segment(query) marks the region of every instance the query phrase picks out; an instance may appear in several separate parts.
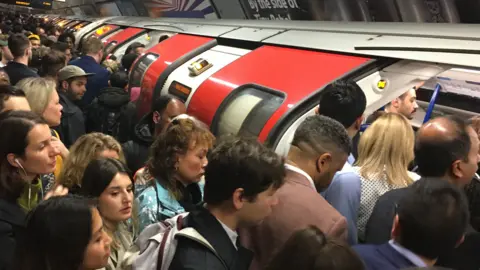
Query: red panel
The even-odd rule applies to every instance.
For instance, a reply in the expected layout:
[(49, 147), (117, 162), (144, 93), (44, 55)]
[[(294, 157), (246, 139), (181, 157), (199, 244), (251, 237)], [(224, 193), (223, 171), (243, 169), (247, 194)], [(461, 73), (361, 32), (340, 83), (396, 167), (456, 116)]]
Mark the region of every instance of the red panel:
[(118, 46), (122, 44), (127, 40), (136, 35), (144, 31), (144, 29), (138, 28), (127, 28), (123, 30), (104, 41), (105, 44), (107, 44), (113, 41), (116, 41), (117, 43), (118, 44), (114, 47), (112, 47), (110, 51), (112, 51)]
[(264, 141), (275, 124), (286, 111), (311, 93), (319, 89), (334, 80), (365, 63), (370, 59), (360, 57), (278, 47), (268, 46), (263, 46), (247, 54), (219, 71), (203, 83), (195, 93), (188, 106), (188, 113), (197, 117), (201, 120), (210, 125), (220, 104), (233, 89), (244, 84), (254, 83), (286, 93), (286, 100), (267, 122), (258, 139)]
[(160, 57), (153, 63), (150, 66), (145, 73), (141, 89), (140, 95), (137, 101), (137, 110), (139, 117), (149, 112), (151, 108), (153, 92), (159, 76), (168, 66), (182, 56), (213, 40), (214, 39), (210, 38), (177, 34), (153, 47), (146, 52), (157, 53)]
[(99, 38), (110, 33), (115, 30), (119, 28), (119, 26), (115, 25), (105, 25), (98, 28), (97, 28), (93, 34), (95, 36), (98, 38)]

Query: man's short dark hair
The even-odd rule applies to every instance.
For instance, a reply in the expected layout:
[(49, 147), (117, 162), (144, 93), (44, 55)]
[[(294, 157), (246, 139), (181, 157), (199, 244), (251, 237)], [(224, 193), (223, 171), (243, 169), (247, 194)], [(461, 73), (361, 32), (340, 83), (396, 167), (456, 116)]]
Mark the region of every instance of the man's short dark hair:
[(58, 42), (61, 42), (66, 44), (66, 40), (67, 38), (71, 38), (71, 39), (74, 45), (76, 41), (75, 35), (71, 32), (64, 32), (66, 33), (62, 33), (58, 38)]
[(349, 155), (352, 149), (351, 141), (345, 128), (337, 121), (324, 115), (314, 115), (305, 119), (300, 125), (295, 132), (295, 134), (291, 145), (299, 148), (305, 151), (314, 151), (315, 153), (322, 154), (331, 151), (339, 151)]
[(62, 69), (66, 64), (66, 56), (63, 52), (52, 50), (49, 53), (42, 57), (41, 66), (41, 70), (40, 74), (43, 76), (48, 76), (55, 77), (61, 68)]
[(25, 50), (30, 47), (30, 41), (25, 35), (21, 34), (14, 34), (9, 37), (8, 42), (8, 46), (14, 58), (18, 58), (24, 56), (25, 54)]
[(234, 191), (239, 188), (243, 188), (245, 197), (251, 201), (255, 201), (257, 195), (267, 190), (271, 187), (277, 189), (283, 185), (285, 174), (284, 160), (273, 151), (260, 143), (255, 139), (244, 139), (232, 136), (228, 136), (221, 139), (211, 152), (208, 158), (209, 162), (205, 171), (205, 176), (204, 201), (210, 205), (218, 205), (232, 198)]
[(67, 43), (61, 42), (58, 42), (54, 43), (51, 47), (51, 49), (57, 51), (65, 53), (69, 47)]
[(13, 27), (13, 28), (12, 32), (15, 33), (21, 34), (24, 31), (23, 26), (22, 24), (15, 24)]
[(467, 162), (471, 146), (470, 138), (468, 132), (469, 122), (455, 116), (446, 116), (443, 118), (447, 119), (453, 128), (451, 132), (452, 136), (438, 136), (431, 138), (419, 134), (416, 139), (415, 148), (415, 160), (418, 167), (418, 172), (425, 177), (443, 177), (448, 173), (453, 163), (457, 160), (463, 160)]
[(145, 48), (145, 45), (143, 43), (137, 42), (133, 42), (135, 43), (130, 44), (127, 48), (125, 52), (125, 54), (136, 53), (136, 49), (139, 48)]
[(110, 85), (113, 87), (121, 88), (124, 89), (128, 84), (128, 74), (124, 71), (117, 71), (110, 76)]
[(163, 95), (159, 97), (155, 100), (153, 105), (152, 108), (152, 112), (156, 112), (155, 111), (161, 114), (163, 113), (170, 102), (176, 98), (171, 95), (167, 94), (168, 95)]
[(25, 93), (20, 89), (16, 87), (9, 85), (0, 85), (0, 112), (4, 110), (5, 108), (5, 102), (9, 100), (10, 97), (25, 97)]
[(469, 217), (468, 206), (464, 194), (456, 187), (445, 180), (437, 178), (422, 178), (407, 188), (406, 194), (399, 200), (397, 212), (399, 218), (400, 234), (399, 238), (395, 240), (404, 247), (418, 255), (431, 259), (435, 259), (442, 255), (446, 254), (454, 248), (464, 234), (468, 224)]
[(129, 72), (132, 66), (135, 61), (139, 56), (138, 55), (134, 53), (129, 53), (131, 54), (125, 54), (122, 58), (121, 63), (124, 69), (126, 69), (127, 72)]
[(341, 123), (345, 128), (349, 128), (358, 118), (362, 116), (366, 108), (367, 100), (366, 102), (366, 97), (363, 91), (355, 82), (345, 81), (336, 81), (325, 88), (321, 93), (319, 105), (319, 114), (329, 117)]

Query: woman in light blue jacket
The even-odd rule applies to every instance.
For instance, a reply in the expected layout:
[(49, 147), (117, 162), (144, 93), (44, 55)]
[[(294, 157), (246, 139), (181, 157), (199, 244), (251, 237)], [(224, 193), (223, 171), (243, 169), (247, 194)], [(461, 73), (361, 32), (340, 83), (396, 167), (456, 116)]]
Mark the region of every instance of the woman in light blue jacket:
[(174, 118), (171, 124), (155, 141), (150, 150), (150, 156), (145, 169), (147, 174), (151, 176), (152, 181), (147, 182), (147, 188), (136, 184), (136, 189), (141, 191), (137, 196), (137, 204), (139, 208), (139, 226), (141, 231), (149, 225), (172, 217), (181, 213), (190, 211), (195, 206), (203, 201), (203, 185), (199, 184), (204, 173), (204, 169), (208, 162), (207, 157), (207, 152), (213, 145), (215, 138), (206, 125), (194, 118), (184, 115)]

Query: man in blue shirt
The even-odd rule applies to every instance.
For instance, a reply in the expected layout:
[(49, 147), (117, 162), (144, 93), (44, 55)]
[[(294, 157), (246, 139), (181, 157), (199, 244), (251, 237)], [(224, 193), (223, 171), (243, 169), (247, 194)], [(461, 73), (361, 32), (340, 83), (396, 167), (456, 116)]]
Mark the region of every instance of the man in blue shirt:
[[(353, 138), (358, 132), (363, 121), (363, 115), (366, 108), (366, 96), (360, 87), (355, 82), (337, 81), (325, 88), (320, 98), (318, 114), (327, 116), (340, 122), (346, 129), (350, 138)], [(360, 194), (361, 190), (360, 179), (353, 170), (352, 166), (355, 160), (351, 153), (345, 165), (340, 172), (336, 173), (328, 189), (321, 193), (323, 197), (341, 214), (347, 219), (348, 227), (348, 242), (351, 244), (357, 244), (357, 215), (360, 202)]]
[(91, 73), (95, 75), (88, 78), (87, 84), (86, 86), (87, 90), (82, 99), (80, 104), (82, 108), (90, 104), (98, 95), (101, 89), (108, 87), (108, 83), (110, 75), (108, 71), (103, 67), (100, 64), (103, 58), (103, 51), (104, 47), (102, 41), (96, 37), (93, 36), (83, 41), (82, 46), (83, 56), (75, 60), (70, 62), (69, 65), (73, 65), (79, 67), (87, 73)]

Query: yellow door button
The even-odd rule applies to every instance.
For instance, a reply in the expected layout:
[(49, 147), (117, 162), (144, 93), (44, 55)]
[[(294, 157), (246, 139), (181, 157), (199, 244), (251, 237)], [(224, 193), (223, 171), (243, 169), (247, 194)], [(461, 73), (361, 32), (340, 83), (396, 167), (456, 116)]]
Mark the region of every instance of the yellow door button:
[(377, 87), (380, 89), (384, 89), (386, 87), (387, 83), (385, 80), (381, 80), (377, 83)]

